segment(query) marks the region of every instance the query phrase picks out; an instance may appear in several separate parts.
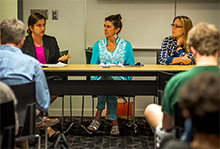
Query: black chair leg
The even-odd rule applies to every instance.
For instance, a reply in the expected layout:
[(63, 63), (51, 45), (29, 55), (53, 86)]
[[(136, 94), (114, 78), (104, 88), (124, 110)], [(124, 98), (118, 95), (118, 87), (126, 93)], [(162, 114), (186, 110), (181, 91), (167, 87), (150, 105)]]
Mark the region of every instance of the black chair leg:
[(130, 97), (128, 97), (128, 101), (127, 105), (128, 103), (127, 116), (127, 120), (129, 120), (129, 114), (130, 102)]
[(72, 96), (70, 94), (70, 120), (72, 124), (72, 97), (71, 99)]
[[(127, 124), (128, 127), (132, 127), (132, 125), (134, 129), (134, 133), (137, 133), (137, 130), (136, 130), (138, 126), (137, 125), (135, 121), (135, 97), (133, 97), (133, 120), (131, 124)], [(129, 100), (130, 100), (130, 99), (129, 98)]]
[[(65, 147), (69, 149), (70, 148), (68, 143), (65, 137), (63, 130), (63, 125), (64, 111), (64, 97), (62, 97), (62, 115), (61, 128), (61, 132), (58, 137), (57, 140), (48, 148), (57, 148), (57, 146), (59, 142), (63, 144), (64, 144)], [(61, 140), (62, 138), (62, 142)]]
[[(70, 94), (70, 120), (71, 124), (70, 125), (67, 129), (67, 130), (63, 132), (64, 134), (67, 133), (74, 124), (72, 120), (72, 99)], [(63, 98), (64, 98), (64, 97), (63, 96)]]
[(82, 103), (82, 108), (81, 121), (81, 126), (88, 134), (92, 134), (92, 132), (88, 131), (87, 128), (83, 125), (83, 121), (84, 107), (84, 96), (83, 94)]
[(83, 94), (82, 101), (82, 107), (81, 120), (81, 125), (83, 122), (84, 110), (84, 96)]
[(94, 118), (94, 97), (92, 97), (92, 121)]

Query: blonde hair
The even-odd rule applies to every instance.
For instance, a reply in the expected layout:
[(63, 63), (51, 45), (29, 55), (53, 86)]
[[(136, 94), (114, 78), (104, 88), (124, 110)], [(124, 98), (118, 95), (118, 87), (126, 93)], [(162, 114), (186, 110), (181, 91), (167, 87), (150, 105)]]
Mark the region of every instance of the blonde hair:
[(205, 55), (207, 56), (212, 55), (214, 56), (220, 49), (220, 35), (218, 31), (214, 25), (207, 23), (202, 22), (198, 24), (189, 31), (188, 40), (187, 38), (187, 42), (189, 49), (191, 46), (201, 55)]
[(190, 18), (186, 16), (178, 16), (174, 18), (173, 22), (173, 24), (175, 20), (178, 19), (180, 20), (183, 28), (184, 36), (184, 47), (183, 48), (185, 49), (185, 53), (189, 54), (188, 53), (190, 52), (190, 48), (189, 50), (186, 45), (187, 41), (188, 33), (189, 31), (193, 26), (192, 22)]

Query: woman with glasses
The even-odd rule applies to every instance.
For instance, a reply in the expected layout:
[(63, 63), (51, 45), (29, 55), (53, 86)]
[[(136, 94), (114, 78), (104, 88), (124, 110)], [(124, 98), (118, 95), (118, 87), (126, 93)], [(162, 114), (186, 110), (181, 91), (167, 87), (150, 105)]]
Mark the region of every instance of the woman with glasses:
[[(105, 38), (102, 40), (97, 41), (94, 45), (93, 48), (92, 56), (90, 64), (115, 64), (132, 65), (135, 63), (134, 59), (133, 50), (130, 42), (126, 41), (126, 40), (119, 37), (118, 35), (122, 28), (122, 24), (121, 20), (122, 18), (120, 14), (116, 14), (118, 15), (112, 15), (105, 18), (104, 29)], [(112, 126), (110, 134), (113, 135), (119, 135), (119, 129), (117, 121), (117, 97), (115, 96), (98, 96), (97, 111), (95, 117), (92, 122), (87, 128), (90, 132), (94, 132), (98, 130), (100, 125), (100, 121), (102, 112), (105, 108), (105, 103), (107, 103), (107, 105), (109, 113), (109, 118), (112, 122)], [(91, 76), (91, 80), (131, 80), (131, 77), (127, 76)]]
[(160, 64), (167, 65), (184, 65), (195, 64), (195, 63), (192, 52), (186, 46), (187, 35), (189, 30), (193, 27), (192, 22), (187, 16), (179, 16), (175, 17), (172, 24), (171, 23), (172, 31), (172, 36), (165, 37), (162, 43), (159, 59)]

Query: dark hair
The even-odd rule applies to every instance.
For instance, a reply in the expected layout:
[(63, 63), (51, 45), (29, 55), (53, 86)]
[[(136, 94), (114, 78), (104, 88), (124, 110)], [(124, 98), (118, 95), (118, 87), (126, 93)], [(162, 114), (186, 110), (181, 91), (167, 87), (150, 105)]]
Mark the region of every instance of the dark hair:
[(109, 21), (112, 22), (115, 28), (115, 29), (120, 28), (120, 29), (117, 34), (121, 31), (122, 27), (122, 23), (121, 20), (122, 18), (120, 14), (116, 14), (118, 15), (111, 15), (105, 18), (105, 21)]
[(219, 86), (220, 82), (220, 78), (218, 74), (208, 73), (203, 73), (198, 75), (197, 75), (190, 80), (190, 82), (183, 86), (183, 87), (180, 91), (180, 103), (179, 101), (180, 106), (184, 109), (188, 109), (190, 116), (192, 120), (192, 125), (196, 130), (196, 132), (210, 134), (215, 134), (219, 136), (219, 117), (220, 111), (219, 109), (220, 105)]
[(33, 27), (36, 22), (41, 19), (44, 19), (46, 23), (46, 18), (42, 15), (39, 13), (34, 13), (30, 15), (28, 19), (28, 28), (27, 33), (30, 34), (31, 34), (31, 30), (29, 29), (29, 25), (31, 25)]

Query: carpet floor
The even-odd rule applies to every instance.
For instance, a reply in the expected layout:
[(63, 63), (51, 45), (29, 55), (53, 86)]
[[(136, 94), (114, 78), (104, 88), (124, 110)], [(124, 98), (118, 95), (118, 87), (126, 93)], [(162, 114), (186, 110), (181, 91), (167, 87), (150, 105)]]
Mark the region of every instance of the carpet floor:
[[(97, 133), (90, 134), (81, 126), (87, 127), (91, 123), (92, 119), (91, 117), (84, 117), (82, 122), (80, 117), (72, 117), (72, 123), (70, 117), (64, 117), (63, 121), (64, 121), (63, 125), (64, 135), (70, 148), (77, 149), (118, 149), (122, 148), (137, 149), (154, 149), (154, 135), (145, 118), (143, 117), (136, 117), (135, 120), (137, 126), (135, 130), (133, 125), (129, 127), (128, 123), (131, 123), (131, 121), (123, 120), (118, 119), (120, 134), (119, 136), (110, 136), (111, 125), (111, 121), (107, 120), (103, 117), (101, 120), (101, 124)], [(62, 120), (60, 116), (59, 118), (60, 122), (52, 127), (55, 131), (56, 130), (62, 131)], [(62, 138), (60, 142), (58, 140), (56, 148), (66, 148)], [(54, 148), (53, 145), (56, 143), (54, 142), (48, 142), (48, 148)], [(45, 148), (44, 139), (44, 135), (41, 141), (41, 148)], [(37, 144), (35, 144), (33, 148), (37, 148)], [(41, 132), (41, 136), (45, 133)], [(69, 126), (72, 124), (71, 128)]]

